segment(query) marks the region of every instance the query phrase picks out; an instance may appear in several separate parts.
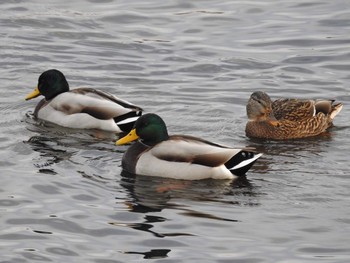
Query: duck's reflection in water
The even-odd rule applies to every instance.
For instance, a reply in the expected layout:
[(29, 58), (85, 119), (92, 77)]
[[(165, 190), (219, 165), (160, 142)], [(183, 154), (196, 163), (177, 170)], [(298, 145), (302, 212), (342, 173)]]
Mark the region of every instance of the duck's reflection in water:
[[(123, 171), (121, 174), (122, 177), (121, 184), (127, 191), (129, 197), (126, 203), (130, 212), (135, 213), (143, 213), (142, 222), (110, 222), (111, 225), (127, 227), (152, 234), (154, 237), (159, 238), (183, 236), (195, 236), (192, 228), (189, 229), (180, 227), (176, 227), (171, 230), (164, 231), (164, 224), (157, 227), (157, 223), (162, 223), (172, 220), (167, 218), (167, 213), (158, 213), (164, 210), (170, 209), (177, 210), (177, 214), (181, 216), (196, 218), (203, 218), (209, 220), (215, 220), (236, 223), (238, 220), (227, 218), (211, 213), (199, 211), (202, 204), (194, 207), (192, 202), (200, 202), (211, 206), (217, 202), (220, 202), (229, 205), (236, 205), (241, 206), (243, 202), (252, 199), (256, 199), (257, 194), (254, 189), (253, 185), (248, 181), (246, 177), (240, 177), (235, 180), (214, 180), (210, 179), (206, 180), (192, 181), (179, 180), (156, 177), (135, 175)], [(144, 258), (150, 259), (166, 257), (171, 250), (163, 248), (161, 249), (153, 249), (146, 252), (124, 251), (121, 253), (130, 254), (137, 254), (144, 255)], [(248, 202), (246, 205), (256, 205), (256, 201), (254, 204)]]
[(133, 252), (131, 251), (127, 252), (123, 252), (123, 253), (128, 254), (137, 254), (144, 255), (143, 259), (154, 259), (165, 258), (169, 256), (167, 254), (172, 250), (168, 249), (151, 249), (150, 251), (142, 252)]
[(39, 157), (33, 158), (34, 166), (38, 168), (40, 173), (57, 174), (52, 167), (53, 164), (56, 164), (65, 160), (69, 160), (72, 156), (73, 152), (68, 151), (59, 145), (52, 137), (40, 136), (32, 136), (26, 143), (30, 145), (34, 151), (39, 152)]
[[(135, 175), (123, 171), (121, 174), (122, 176), (121, 185), (128, 190), (130, 197), (128, 203), (129, 211), (143, 213), (154, 212), (158, 212), (166, 208), (178, 209), (191, 216), (201, 216), (200, 212), (194, 211), (190, 212), (190, 209), (185, 205), (181, 205), (173, 200), (183, 200), (216, 202), (229, 203), (235, 205), (239, 205), (248, 199), (240, 200), (239, 196), (256, 196), (253, 186), (246, 177), (239, 177), (234, 180), (214, 180), (210, 179), (206, 180), (190, 181), (147, 176)], [(213, 215), (201, 214), (205, 217), (219, 219), (219, 218)], [(235, 195), (238, 198), (235, 200)], [(230, 198), (225, 197), (230, 196)]]

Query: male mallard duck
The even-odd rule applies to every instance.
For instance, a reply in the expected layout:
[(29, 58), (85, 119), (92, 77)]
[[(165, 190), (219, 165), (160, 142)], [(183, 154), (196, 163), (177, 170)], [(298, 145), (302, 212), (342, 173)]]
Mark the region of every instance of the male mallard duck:
[(130, 133), (116, 142), (117, 145), (122, 145), (140, 138), (135, 144), (131, 145), (124, 155), (122, 161), (122, 168), (126, 171), (135, 174), (191, 180), (195, 180), (211, 178), (216, 179), (232, 179), (236, 176), (244, 175), (262, 154), (256, 154), (248, 149), (235, 149), (190, 136), (182, 135), (177, 135), (169, 136), (166, 125), (162, 119), (156, 114), (145, 114), (138, 119)]
[(129, 131), (138, 117), (142, 112), (141, 108), (118, 98), (111, 94), (98, 90), (90, 88), (80, 88), (69, 90), (69, 85), (63, 73), (55, 69), (51, 69), (41, 74), (38, 80), (38, 84), (36, 89), (25, 98), (29, 100), (43, 94), (45, 98), (40, 101), (36, 107), (34, 113), (35, 117), (69, 128), (92, 129), (97, 129), (114, 132)]
[(270, 98), (265, 92), (257, 91), (251, 95), (246, 108), (249, 120), (246, 126), (246, 135), (249, 137), (281, 140), (286, 139), (292, 139), (301, 138), (319, 135), (332, 126), (332, 122), (335, 116), (341, 111), (342, 107), (341, 103), (334, 104), (334, 100), (312, 100), (290, 99), (279, 99), (272, 102)]

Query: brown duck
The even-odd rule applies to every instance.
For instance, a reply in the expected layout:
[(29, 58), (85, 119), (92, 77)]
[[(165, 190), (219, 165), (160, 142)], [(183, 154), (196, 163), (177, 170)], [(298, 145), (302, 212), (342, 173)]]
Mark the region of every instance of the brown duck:
[(334, 104), (334, 100), (313, 100), (291, 99), (279, 99), (272, 102), (270, 98), (265, 92), (257, 91), (251, 95), (246, 108), (249, 120), (246, 126), (246, 134), (248, 137), (255, 138), (274, 139), (279, 140), (301, 138), (315, 136), (324, 132), (333, 125), (332, 122), (334, 118), (341, 110), (343, 105), (339, 103)]

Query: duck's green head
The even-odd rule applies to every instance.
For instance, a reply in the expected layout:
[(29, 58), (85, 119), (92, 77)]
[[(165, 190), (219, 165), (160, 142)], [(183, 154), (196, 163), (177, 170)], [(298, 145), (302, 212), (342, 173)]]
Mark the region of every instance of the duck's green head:
[(275, 120), (275, 118), (272, 111), (272, 102), (270, 98), (266, 93), (261, 91), (257, 91), (257, 92), (252, 93), (249, 99), (246, 107), (247, 115), (250, 120), (264, 120), (271, 119)]
[(63, 73), (55, 69), (51, 69), (51, 70), (46, 71), (41, 74), (38, 80), (38, 84), (35, 90), (26, 97), (26, 100), (29, 100), (38, 97), (39, 95), (43, 95), (47, 101), (53, 98), (59, 94), (64, 92), (69, 91), (69, 86), (67, 81)]
[(134, 127), (130, 133), (116, 142), (117, 145), (122, 145), (140, 138), (142, 142), (148, 145), (154, 145), (169, 138), (166, 125), (162, 118), (155, 114), (149, 113), (141, 116), (135, 123)]

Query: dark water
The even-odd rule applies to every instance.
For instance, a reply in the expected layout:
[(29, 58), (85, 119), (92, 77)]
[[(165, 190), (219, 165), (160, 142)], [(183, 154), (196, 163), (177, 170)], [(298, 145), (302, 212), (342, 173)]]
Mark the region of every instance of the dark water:
[[(163, 262), (350, 262), (350, 254), (349, 108), (350, 52), (350, 1), (114, 1), (110, 0), (46, 1), (2, 0), (0, 4), (1, 95), (0, 144), (1, 183), (0, 188), (0, 262), (87, 262), (104, 263), (153, 261)], [(143, 107), (146, 111), (159, 113), (168, 124), (170, 132), (190, 134), (228, 145), (257, 147), (264, 155), (245, 178), (233, 182), (208, 180), (189, 182), (146, 177), (131, 178), (121, 173), (120, 162), (126, 147), (115, 147), (115, 135), (66, 129), (34, 121), (30, 116), (37, 101), (24, 102), (24, 97), (35, 87), (39, 74), (50, 68), (57, 68), (65, 73), (71, 86), (92, 86), (106, 90)], [(272, 97), (331, 98), (344, 102), (344, 108), (335, 121), (335, 126), (329, 133), (317, 138), (283, 142), (265, 142), (250, 140), (244, 136), (245, 105), (250, 93), (256, 90), (266, 90)]]

